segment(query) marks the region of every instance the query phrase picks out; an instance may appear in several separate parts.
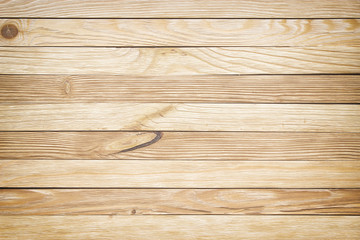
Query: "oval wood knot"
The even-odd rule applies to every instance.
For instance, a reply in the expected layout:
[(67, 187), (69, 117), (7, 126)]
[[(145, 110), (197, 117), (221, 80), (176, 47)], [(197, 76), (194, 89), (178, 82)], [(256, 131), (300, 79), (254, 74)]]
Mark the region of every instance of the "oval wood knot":
[(11, 39), (17, 36), (18, 32), (18, 30), (16, 26), (12, 24), (6, 24), (2, 27), (1, 31), (1, 35), (5, 38), (7, 39)]

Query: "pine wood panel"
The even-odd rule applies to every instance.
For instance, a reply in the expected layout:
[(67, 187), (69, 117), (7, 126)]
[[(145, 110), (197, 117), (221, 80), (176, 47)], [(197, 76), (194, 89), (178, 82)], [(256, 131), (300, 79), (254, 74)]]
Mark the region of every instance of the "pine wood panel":
[(25, 18), (31, 17), (34, 18), (97, 18), (356, 18), (360, 17), (360, 4), (358, 0), (343, 0), (339, 1), (329, 0), (320, 0), (316, 1), (308, 0), (282, 0), (274, 1), (252, 0), (229, 0), (225, 1), (211, 0), (179, 0), (175, 1), (159, 0), (136, 0), (138, 1), (126, 0), (119, 1), (113, 0), (102, 0), (101, 2), (94, 0), (60, 1), (34, 0), (29, 0), (25, 3), (21, 0), (13, 0), (9, 1), (2, 1), (0, 5), (0, 17), (4, 18), (8, 17)]
[(237, 19), (65, 19), (60, 21), (56, 19), (0, 19), (0, 26), (13, 25), (19, 30), (18, 36), (8, 39), (0, 36), (0, 46), (323, 46), (328, 45), (351, 46), (360, 46), (360, 19), (354, 19)]
[(360, 233), (360, 60), (360, 0), (283, 0), (275, 1), (253, 0), (181, 0), (177, 1), (159, 0), (81, 0), (77, 1), (7, 0), (0, 3), (0, 239), (175, 239), (211, 239), (328, 240), (359, 239)]
[(0, 215), (89, 215), (136, 215), (169, 214), (251, 214), (289, 214), (293, 215), (302, 214), (335, 214), (360, 215), (360, 189), (355, 189), (0, 189)]
[(52, 187), (80, 187), (101, 188), (108, 187), (131, 188), (152, 188), (156, 187), (163, 188), (360, 188), (360, 162), (350, 161), (296, 161), (292, 162), (278, 161), (271, 161), (267, 162), (259, 161), (244, 162), (228, 161), (144, 161), (128, 160), (130, 161), (103, 160), (11, 160), (1, 160), (0, 165), (1, 172), (0, 179), (0, 187)]
[(15, 105), (0, 105), (0, 130), (6, 131), (19, 130), (126, 130), (151, 130), (200, 131), (300, 131), (323, 132), (331, 131), (336, 132), (360, 132), (360, 105), (296, 104), (183, 104), (157, 103), (144, 103), (140, 104), (130, 103), (72, 103), (70, 104), (37, 104)]
[(239, 160), (243, 161), (262, 160), (284, 160), (288, 161), (307, 160), (320, 160), (324, 161), (341, 160), (352, 160), (356, 161), (360, 159), (360, 133), (302, 133), (287, 132), (283, 133), (275, 132), (262, 133), (258, 132), (0, 132), (0, 159), (109, 159), (138, 160), (136, 159), (153, 160)]
[(73, 47), (71, 48), (61, 47), (0, 47), (0, 73), (5, 74), (108, 74), (131, 75), (191, 75), (214, 74), (300, 74), (323, 73), (360, 73), (360, 47), (323, 47), (220, 47), (198, 48), (102, 48)]
[(0, 239), (14, 239), (14, 235), (18, 239), (40, 240), (45, 239), (61, 240), (68, 239), (116, 239), (120, 237), (125, 240), (144, 239), (176, 240), (191, 239), (213, 240), (217, 239), (242, 240), (256, 240), (260, 239), (279, 240), (286, 240), (290, 238), (294, 240), (326, 240), (330, 239), (339, 240), (357, 240), (360, 233), (360, 216), (354, 216), (241, 216), (130, 216), (34, 216), (0, 216)]
[(168, 102), (178, 103), (189, 102), (214, 103), (218, 102), (225, 103), (360, 103), (360, 77), (356, 75), (254, 75), (182, 76), (158, 76), (154, 77), (134, 76), (92, 75), (0, 75), (0, 103), (66, 103), (99, 102)]

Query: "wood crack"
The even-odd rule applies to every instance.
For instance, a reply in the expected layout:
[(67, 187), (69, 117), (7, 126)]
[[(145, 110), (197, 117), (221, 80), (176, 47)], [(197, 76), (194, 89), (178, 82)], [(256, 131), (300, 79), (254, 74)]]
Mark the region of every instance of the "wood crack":
[(134, 151), (134, 150), (146, 147), (156, 143), (157, 142), (162, 138), (163, 134), (162, 132), (157, 131), (152, 133), (156, 134), (155, 135), (155, 137), (151, 140), (147, 142), (137, 145), (133, 147), (122, 150), (116, 153), (113, 154), (125, 153), (124, 152)]

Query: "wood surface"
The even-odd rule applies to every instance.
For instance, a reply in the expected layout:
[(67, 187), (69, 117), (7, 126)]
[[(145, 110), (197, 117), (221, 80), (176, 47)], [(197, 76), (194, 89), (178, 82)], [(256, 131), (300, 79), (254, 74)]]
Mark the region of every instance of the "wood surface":
[(156, 235), (156, 239), (167, 240), (199, 239), (210, 240), (220, 239), (239, 240), (256, 240), (260, 239), (279, 240), (288, 240), (290, 235), (292, 240), (326, 240), (330, 239), (339, 240), (357, 240), (360, 233), (360, 216), (354, 216), (241, 216), (119, 216), (0, 216), (0, 230), (2, 232), (1, 239), (25, 239), (33, 240), (51, 239), (55, 240), (72, 239), (116, 239), (121, 235), (121, 239), (132, 240), (139, 239), (152, 240)]
[(316, 1), (310, 0), (279, 0), (275, 1), (253, 0), (229, 0), (225, 1), (211, 0), (179, 0), (175, 1), (163, 0), (124, 0), (120, 1), (112, 0), (79, 0), (57, 1), (37, 0), (29, 0), (25, 3), (21, 0), (7, 0), (0, 3), (0, 18), (7, 18), (11, 17), (20, 18), (126, 18), (360, 18), (360, 4), (358, 0), (320, 0)]
[(226, 0), (120, 0), (66, 0), (0, 0), (0, 240), (85, 239), (122, 239), (126, 240), (155, 239), (301, 240), (360, 240), (360, 0)]
[(336, 46), (324, 46), (322, 47), (217, 47), (195, 48), (113, 48), (109, 47), (103, 48), (71, 47), (0, 47), (0, 72), (4, 74), (108, 74), (149, 76), (150, 75), (191, 75), (214, 74), (292, 74), (347, 73), (360, 73), (360, 48), (356, 47)]
[(177, 131), (296, 131), (325, 132), (329, 131), (340, 132), (360, 132), (360, 106), (343, 104), (261, 104), (218, 104), (144, 103), (73, 103), (69, 104), (50, 104), (0, 105), (0, 130), (4, 131), (67, 130), (122, 130)]
[(96, 102), (139, 102), (204, 103), (360, 103), (360, 77), (356, 75), (220, 75), (214, 76), (210, 75), (186, 76), (136, 76), (92, 75), (0, 75), (0, 102), (17, 104), (44, 103), (73, 103)]
[(272, 132), (0, 132), (0, 159), (25, 159), (30, 161), (34, 159), (111, 159), (134, 160), (140, 159), (145, 160), (213, 160), (246, 161), (260, 160), (269, 161), (305, 161), (331, 161), (335, 160), (350, 161), (358, 161), (360, 157), (360, 133), (342, 133)]
[(3, 173), (0, 177), (0, 187), (32, 188), (36, 187), (57, 188), (108, 188), (112, 187), (121, 188), (360, 188), (360, 161), (331, 161), (327, 162), (321, 161), (270, 161), (266, 162), (262, 161), (173, 161), (160, 161), (124, 160), (120, 161), (112, 160), (18, 160), (1, 160), (0, 167)]
[(354, 19), (65, 19), (60, 21), (56, 19), (0, 19), (0, 26), (11, 24), (17, 27), (19, 34), (13, 39), (0, 38), (0, 46), (220, 46), (350, 46), (360, 46), (360, 19)]
[(190, 215), (195, 214), (203, 215), (212, 214), (243, 214), (252, 215), (256, 214), (269, 215), (305, 215), (360, 215), (360, 189), (355, 189), (1, 189), (0, 215), (85, 215), (139, 215), (172, 214)]

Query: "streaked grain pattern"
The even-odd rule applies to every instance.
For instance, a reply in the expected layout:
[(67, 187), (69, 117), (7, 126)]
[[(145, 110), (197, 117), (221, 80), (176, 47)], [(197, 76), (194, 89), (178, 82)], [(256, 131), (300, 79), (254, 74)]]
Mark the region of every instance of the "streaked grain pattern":
[(73, 48), (59, 47), (0, 47), (0, 73), (5, 74), (104, 74), (137, 75), (147, 76), (152, 75), (192, 75), (215, 74), (288, 74), (341, 73), (360, 73), (360, 47), (329, 46), (321, 47), (219, 47), (197, 48), (114, 48), (110, 47), (104, 48), (72, 47)]
[(266, 160), (291, 161), (306, 160), (310, 161), (315, 160), (329, 161), (338, 160), (351, 160), (356, 161), (360, 159), (360, 133), (327, 133), (259, 132), (0, 132), (0, 159), (83, 159), (111, 159), (134, 160), (138, 159), (151, 160), (234, 160), (242, 161)]
[(225, 1), (211, 0), (179, 0), (175, 1), (161, 0), (124, 0), (120, 1), (112, 0), (104, 0), (100, 1), (94, 0), (61, 1), (33, 0), (29, 0), (25, 2), (21, 0), (1, 1), (0, 8), (0, 17), (4, 18), (8, 17), (25, 18), (94, 18), (360, 18), (360, 4), (358, 0), (320, 0), (316, 1), (308, 0), (282, 0), (274, 1), (252, 0), (229, 0)]
[(60, 21), (56, 19), (1, 19), (0, 26), (12, 24), (19, 29), (19, 33), (15, 38), (7, 39), (0, 36), (0, 46), (330, 46), (360, 46), (360, 19), (257, 19), (134, 19), (64, 19)]
[(0, 105), (0, 130), (6, 131), (33, 130), (114, 130), (153, 130), (196, 131), (285, 131), (338, 132), (360, 132), (360, 105), (303, 104), (196, 104), (144, 103), (140, 104), (130, 103), (72, 103), (68, 104), (48, 104)]
[(251, 215), (264, 214), (287, 214), (292, 215), (303, 214), (316, 215), (321, 214), (360, 215), (360, 189), (354, 189), (1, 189), (0, 194), (0, 215), (76, 215), (142, 215), (165, 214), (180, 214), (184, 215), (191, 214), (247, 214)]
[(0, 239), (14, 239), (14, 235), (18, 239), (37, 240), (50, 239), (54, 240), (75, 239), (115, 239), (119, 238), (127, 240), (141, 239), (146, 240), (158, 239), (163, 240), (203, 239), (210, 240), (220, 239), (239, 240), (256, 240), (260, 239), (279, 240), (288, 240), (290, 235), (292, 240), (326, 240), (330, 239), (339, 240), (357, 240), (360, 233), (360, 216), (354, 216), (240, 216), (126, 216), (9, 216), (0, 216)]
[(89, 75), (0, 75), (0, 103), (71, 103), (94, 102), (166, 102), (179, 103), (183, 102), (196, 103), (276, 103), (360, 103), (360, 77), (356, 75), (223, 75), (213, 76), (209, 75), (201, 76), (161, 76), (151, 77), (137, 76)]
[(1, 160), (0, 165), (1, 172), (0, 181), (0, 187), (52, 187), (79, 187), (102, 188), (107, 187), (130, 188), (250, 188), (360, 188), (360, 161), (355, 161), (296, 161), (292, 162), (278, 161), (254, 161), (248, 162), (224, 161), (147, 161), (125, 160), (121, 161), (111, 160), (31, 160)]

